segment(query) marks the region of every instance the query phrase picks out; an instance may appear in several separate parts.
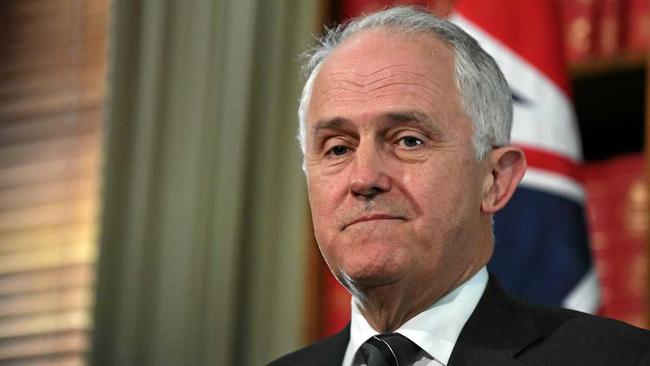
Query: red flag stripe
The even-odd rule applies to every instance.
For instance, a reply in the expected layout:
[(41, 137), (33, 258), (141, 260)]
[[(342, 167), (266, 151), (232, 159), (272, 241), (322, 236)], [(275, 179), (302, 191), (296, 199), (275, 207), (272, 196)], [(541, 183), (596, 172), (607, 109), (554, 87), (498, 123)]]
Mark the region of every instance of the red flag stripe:
[(580, 165), (576, 161), (552, 152), (534, 148), (527, 146), (520, 146), (524, 151), (528, 166), (552, 172), (566, 177), (578, 182), (582, 182), (583, 179)]
[[(491, 35), (532, 64), (557, 85), (565, 94), (570, 95), (570, 87), (565, 73), (566, 65), (562, 43), (562, 33), (559, 9), (556, 3), (538, 0), (518, 1), (514, 0), (470, 1), (460, 0), (457, 4), (456, 11)], [(555, 54), (560, 57), (548, 57)], [(544, 32), (538, 32), (541, 28)]]

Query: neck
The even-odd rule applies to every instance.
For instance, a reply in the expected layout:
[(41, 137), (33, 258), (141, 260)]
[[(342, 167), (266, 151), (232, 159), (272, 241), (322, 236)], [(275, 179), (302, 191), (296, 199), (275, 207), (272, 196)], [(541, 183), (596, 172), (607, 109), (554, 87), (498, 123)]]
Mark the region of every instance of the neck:
[(402, 284), (398, 283), (374, 288), (354, 289), (353, 294), (354, 300), (363, 316), (374, 329), (381, 333), (392, 333), (413, 317), (424, 311), (445, 295), (453, 290), (472, 277), (482, 267), (477, 267), (462, 273), (453, 282), (442, 287), (431, 287), (424, 291), (420, 288), (407, 288)]
[(341, 282), (352, 294), (362, 314), (368, 322), (376, 331), (384, 333), (393, 332), (409, 320), (431, 306), (441, 298), (468, 280), (484, 267), (492, 255), (493, 243), (491, 216), (486, 216), (482, 221), (483, 226), (478, 236), (471, 240), (476, 243), (472, 256), (461, 255), (458, 261), (449, 261), (457, 265), (440, 266), (437, 273), (426, 275), (429, 277), (403, 278), (389, 284), (375, 286), (358, 283), (348, 277), (344, 276)]
[(407, 303), (404, 301), (395, 299), (395, 293), (387, 295), (393, 298), (390, 299), (374, 295), (370, 298), (366, 297), (363, 301), (355, 297), (355, 300), (362, 314), (371, 326), (380, 333), (388, 333), (393, 332), (413, 317), (426, 309), (428, 305), (420, 303), (419, 304)]

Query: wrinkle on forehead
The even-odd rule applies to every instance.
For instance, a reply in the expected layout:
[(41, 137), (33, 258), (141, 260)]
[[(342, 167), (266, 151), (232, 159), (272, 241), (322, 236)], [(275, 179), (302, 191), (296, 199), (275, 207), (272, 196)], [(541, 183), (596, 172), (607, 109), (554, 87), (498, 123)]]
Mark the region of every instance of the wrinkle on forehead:
[(464, 114), (460, 96), (455, 77), (455, 54), (450, 46), (431, 35), (422, 34), (416, 35), (390, 32), (390, 29), (374, 29), (360, 32), (347, 39), (327, 57), (315, 78), (312, 93), (311, 103), (307, 112), (309, 121), (340, 117), (351, 112), (363, 111), (382, 113), (381, 108), (418, 109), (430, 113), (434, 119), (444, 119), (452, 114)]
[(320, 96), (312, 101), (314, 108), (318, 109), (322, 106), (334, 100), (339, 101), (351, 101), (364, 102), (399, 93), (420, 99), (436, 108), (435, 102), (444, 100), (445, 94), (453, 92), (442, 87), (446, 83), (438, 78), (434, 78), (428, 73), (415, 70), (409, 65), (403, 65), (391, 65), (384, 67), (379, 70), (365, 74), (354, 71), (338, 71), (330, 73), (313, 91)]
[[(370, 85), (377, 83), (389, 78), (394, 77), (396, 73), (409, 74), (417, 78), (422, 78), (424, 82), (434, 82), (434, 80), (429, 77), (424, 73), (420, 73), (411, 71), (411, 65), (405, 64), (394, 64), (381, 67), (377, 70), (367, 73), (357, 72), (355, 67), (345, 71), (338, 71), (330, 72), (330, 78), (335, 81), (349, 82), (359, 86)], [(356, 67), (363, 67), (363, 64)]]

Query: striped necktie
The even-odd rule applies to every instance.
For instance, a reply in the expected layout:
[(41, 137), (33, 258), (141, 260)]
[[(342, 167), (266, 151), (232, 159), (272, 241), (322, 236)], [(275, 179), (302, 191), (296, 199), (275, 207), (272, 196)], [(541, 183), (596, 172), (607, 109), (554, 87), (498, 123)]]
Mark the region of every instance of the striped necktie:
[(421, 348), (407, 338), (400, 334), (396, 333), (388, 333), (374, 336), (367, 340), (360, 348), (358, 352), (360, 359), (368, 366), (404, 366), (411, 365), (415, 362), (418, 355), (422, 352)]

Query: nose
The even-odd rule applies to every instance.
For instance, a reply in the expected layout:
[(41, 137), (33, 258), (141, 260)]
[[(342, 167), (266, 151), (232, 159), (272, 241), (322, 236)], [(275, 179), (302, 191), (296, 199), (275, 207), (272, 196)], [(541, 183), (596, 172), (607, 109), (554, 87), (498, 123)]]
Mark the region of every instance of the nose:
[(372, 146), (359, 146), (355, 152), (354, 161), (351, 167), (352, 170), (350, 174), (349, 185), (349, 190), (352, 195), (361, 199), (367, 200), (372, 199), (379, 194), (389, 191), (392, 185), (390, 177), (385, 170), (387, 166), (379, 151)]

